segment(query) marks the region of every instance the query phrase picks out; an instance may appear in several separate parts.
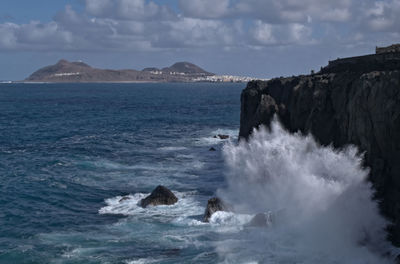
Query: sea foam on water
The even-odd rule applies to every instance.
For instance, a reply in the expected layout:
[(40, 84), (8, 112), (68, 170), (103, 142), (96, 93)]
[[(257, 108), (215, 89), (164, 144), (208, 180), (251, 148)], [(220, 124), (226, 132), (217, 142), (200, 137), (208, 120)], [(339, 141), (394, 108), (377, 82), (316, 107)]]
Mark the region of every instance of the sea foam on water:
[(229, 187), (219, 190), (220, 197), (233, 204), (236, 212), (244, 214), (253, 214), (272, 211), (274, 215), (272, 225), (265, 228), (254, 228), (242, 233), (242, 239), (217, 245), (217, 248), (227, 261), (243, 261), (254, 260), (263, 263), (383, 263), (393, 263), (394, 249), (386, 239), (386, 228), (388, 223), (379, 213), (377, 203), (372, 199), (373, 191), (367, 179), (369, 171), (361, 167), (362, 157), (352, 145), (342, 150), (335, 150), (331, 147), (324, 147), (317, 144), (313, 137), (290, 133), (284, 130), (277, 120), (273, 120), (270, 130), (263, 128), (255, 130), (247, 142), (243, 140), (237, 145), (230, 143), (226, 144), (223, 151), (228, 169), (226, 177)]

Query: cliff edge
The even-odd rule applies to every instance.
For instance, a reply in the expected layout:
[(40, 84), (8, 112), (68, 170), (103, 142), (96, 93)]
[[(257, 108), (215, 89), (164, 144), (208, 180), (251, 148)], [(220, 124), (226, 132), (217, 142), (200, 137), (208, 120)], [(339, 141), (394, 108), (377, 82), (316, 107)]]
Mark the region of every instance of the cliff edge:
[(395, 245), (400, 246), (400, 52), (391, 52), (337, 60), (331, 62), (317, 74), (285, 78), (273, 79), (269, 81), (252, 81), (242, 93), (241, 101), (240, 138), (248, 138), (254, 128), (263, 125), (269, 125), (275, 113), (286, 129), (293, 132), (311, 133), (321, 145), (331, 144), (338, 149), (350, 144), (355, 144), (365, 155), (365, 166), (370, 167), (370, 180), (376, 190), (376, 197), (380, 202), (381, 211), (394, 224), (389, 228), (390, 239)]

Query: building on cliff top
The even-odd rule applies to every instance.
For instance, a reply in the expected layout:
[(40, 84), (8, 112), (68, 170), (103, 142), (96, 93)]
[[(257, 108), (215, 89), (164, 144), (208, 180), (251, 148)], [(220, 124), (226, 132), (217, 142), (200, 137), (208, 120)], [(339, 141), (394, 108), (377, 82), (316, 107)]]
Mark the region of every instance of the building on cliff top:
[(389, 53), (393, 53), (400, 52), (400, 44), (395, 44), (385, 47), (376, 47), (376, 54)]
[(322, 74), (336, 73), (343, 72), (364, 72), (381, 71), (398, 70), (400, 67), (400, 44), (394, 44), (387, 47), (376, 47), (376, 54), (373, 54), (337, 59), (329, 62), (327, 66), (321, 68), (321, 70), (317, 73)]

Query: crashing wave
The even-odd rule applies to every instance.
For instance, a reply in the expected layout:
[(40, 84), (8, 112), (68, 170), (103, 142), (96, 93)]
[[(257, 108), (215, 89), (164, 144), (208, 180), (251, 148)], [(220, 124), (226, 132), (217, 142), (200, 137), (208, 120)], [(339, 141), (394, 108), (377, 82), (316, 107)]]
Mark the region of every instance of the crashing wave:
[(219, 191), (220, 196), (234, 205), (236, 211), (245, 214), (255, 214), (261, 212), (280, 212), (275, 220), (277, 223), (268, 228), (260, 229), (254, 232), (243, 232), (241, 240), (249, 241), (247, 245), (234, 243), (219, 245), (219, 252), (225, 256), (227, 260), (239, 257), (259, 255), (263, 261), (274, 259), (271, 263), (315, 263), (326, 263), (392, 263), (393, 255), (394, 250), (386, 238), (385, 228), (389, 224), (379, 213), (377, 202), (372, 199), (373, 191), (367, 177), (369, 172), (361, 167), (362, 159), (355, 147), (350, 146), (342, 150), (335, 150), (331, 147), (323, 147), (316, 143), (313, 137), (288, 133), (275, 119), (270, 131), (265, 128), (256, 129), (248, 142), (243, 141), (236, 145), (229, 143), (224, 146), (224, 155), (228, 169), (227, 176), (228, 188)]

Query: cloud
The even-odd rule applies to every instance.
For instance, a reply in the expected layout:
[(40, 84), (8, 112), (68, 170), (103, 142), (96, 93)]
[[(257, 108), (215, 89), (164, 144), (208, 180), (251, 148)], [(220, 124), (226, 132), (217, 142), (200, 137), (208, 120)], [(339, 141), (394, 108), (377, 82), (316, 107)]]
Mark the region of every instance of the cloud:
[(18, 25), (11, 23), (6, 23), (4, 24), (0, 24), (0, 36), (1, 34), (0, 43), (0, 48), (7, 49), (12, 49), (16, 48), (17, 38), (15, 34), (16, 29), (18, 29)]
[(88, 14), (100, 18), (107, 18), (129, 20), (148, 20), (152, 19), (163, 20), (168, 20), (174, 18), (175, 14), (171, 10), (171, 9), (164, 5), (162, 6), (155, 3), (151, 1), (139, 0), (85, 0), (86, 6), (86, 10)]
[(100, 16), (112, 7), (112, 2), (109, 0), (86, 0), (86, 11), (90, 14), (96, 16)]
[[(3, 35), (1, 49), (7, 49), (21, 47), (23, 43), (28, 49), (34, 50), (45, 47), (49, 48), (51, 46), (60, 50), (87, 50), (142, 51), (179, 49), (186, 48), (203, 48), (213, 46), (223, 49), (235, 43), (235, 38), (239, 33), (235, 32), (239, 24), (232, 24), (217, 20), (190, 18), (182, 16), (171, 16), (170, 19), (161, 18), (150, 20), (142, 20), (146, 17), (155, 16), (156, 11), (161, 9), (152, 7), (151, 1), (146, 4), (142, 1), (121, 0), (117, 3), (133, 9), (138, 9), (134, 12), (118, 13), (119, 20), (111, 13), (106, 13), (106, 9), (109, 0), (100, 1), (98, 6), (94, 6), (88, 2), (87, 6), (93, 14), (100, 14), (95, 16), (85, 13), (78, 13), (69, 6), (55, 16), (54, 21), (44, 24), (37, 22), (32, 22), (28, 25), (5, 24), (0, 28)], [(140, 14), (140, 20), (135, 16), (131, 19), (126, 19), (128, 14)]]
[(32, 48), (41, 50), (48, 49), (53, 49), (56, 47), (66, 47), (74, 41), (71, 33), (61, 29), (56, 22), (44, 23), (33, 21), (28, 24), (22, 24), (20, 25), (12, 23), (8, 23), (0, 24), (0, 35), (2, 36), (0, 42), (0, 48), (8, 50), (31, 50)]
[(207, 19), (212, 18), (219, 18), (223, 17), (227, 15), (229, 11), (229, 6), (230, 0), (217, 0), (219, 1), (211, 0), (180, 0), (179, 5), (184, 15), (189, 17), (196, 18), (203, 18)]
[(311, 44), (313, 41), (311, 37), (313, 31), (308, 27), (302, 24), (297, 23), (293, 23), (282, 25), (278, 25), (265, 23), (259, 20), (255, 22), (255, 26), (252, 31), (252, 35), (257, 45), (265, 46), (276, 45), (301, 44)]
[(372, 46), (378, 45), (377, 40), (394, 41), (400, 35), (400, 0), (366, 0), (361, 4), (355, 0), (229, 0), (212, 1), (208, 0), (179, 0), (179, 9), (173, 9), (165, 3), (143, 0), (84, 0), (85, 10), (79, 13), (69, 6), (55, 15), (53, 21), (48, 22), (32, 21), (26, 24), (6, 23), (0, 24), (0, 50), (43, 50), (82, 51), (166, 51), (187, 49), (228, 51), (266, 48), (291, 45), (315, 45), (325, 43), (340, 45), (363, 45), (370, 42)]
[(276, 44), (278, 42), (277, 41), (274, 36), (273, 31), (273, 26), (270, 24), (263, 23), (260, 21), (258, 21), (254, 30), (253, 31), (253, 38), (261, 44), (266, 45)]
[(393, 32), (398, 33), (400, 32), (400, 0), (392, 0), (390, 1), (376, 1), (372, 5), (365, 9), (364, 13), (365, 15), (364, 19), (367, 23), (369, 29), (373, 31), (389, 31)]
[[(181, 18), (180, 20), (167, 23), (167, 29), (158, 41), (157, 46), (165, 46), (170, 48), (177, 47), (181, 48), (184, 47), (193, 47), (216, 46), (228, 46), (233, 44), (235, 33), (233, 27), (220, 21), (212, 20), (207, 20), (192, 18)], [(164, 44), (169, 43), (169, 46)]]
[(223, 0), (219, 1), (205, 0), (180, 0), (179, 5), (184, 15), (190, 17), (207, 19), (212, 18), (237, 17), (253, 19), (258, 19), (270, 23), (304, 22), (308, 21), (310, 17), (320, 21), (332, 21), (339, 22), (348, 21), (351, 16), (351, 10), (354, 0), (339, 0), (335, 1), (327, 0), (304, 0), (300, 1), (296, 0)]

